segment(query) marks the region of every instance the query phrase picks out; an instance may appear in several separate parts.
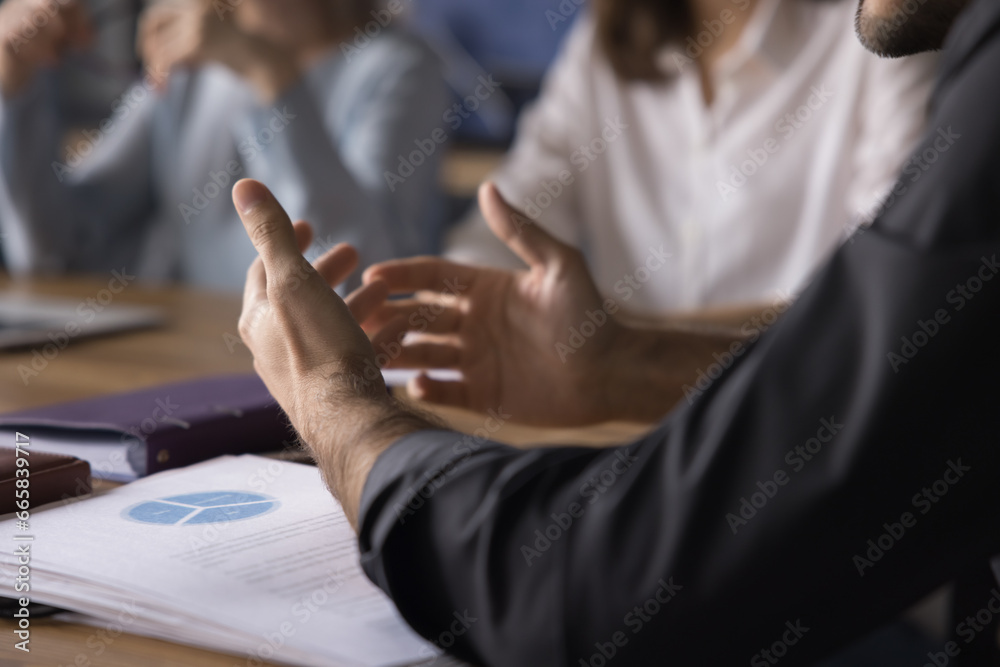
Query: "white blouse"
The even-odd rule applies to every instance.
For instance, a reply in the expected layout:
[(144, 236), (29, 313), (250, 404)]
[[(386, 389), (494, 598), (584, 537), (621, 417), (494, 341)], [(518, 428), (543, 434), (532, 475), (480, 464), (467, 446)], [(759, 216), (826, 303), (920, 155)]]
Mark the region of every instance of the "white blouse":
[[(706, 108), (694, 59), (700, 54), (691, 41), (661, 53), (660, 63), (673, 74), (665, 83), (625, 82), (616, 76), (596, 41), (593, 21), (587, 16), (579, 22), (549, 74), (539, 101), (522, 117), (515, 146), (493, 178), (508, 200), (563, 240), (583, 249), (599, 288), (628, 311), (647, 313), (786, 298), (801, 288), (814, 268), (872, 211), (889, 188), (923, 129), (937, 58), (933, 53), (899, 60), (883, 60), (864, 50), (854, 34), (854, 1), (760, 0), (736, 45), (724, 55), (713, 74), (714, 102)], [(499, 266), (517, 266), (517, 260), (491, 236), (478, 211), (449, 235), (447, 255), (456, 260)], [(747, 0), (733, 0), (732, 13), (747, 10)], [(695, 38), (707, 43), (717, 23)], [(720, 23), (733, 21), (724, 11)]]

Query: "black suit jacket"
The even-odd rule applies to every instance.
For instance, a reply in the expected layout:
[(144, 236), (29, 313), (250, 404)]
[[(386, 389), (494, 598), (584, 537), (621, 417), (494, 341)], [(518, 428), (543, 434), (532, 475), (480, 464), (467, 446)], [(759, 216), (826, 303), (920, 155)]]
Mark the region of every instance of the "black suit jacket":
[(950, 33), (927, 133), (875, 224), (840, 248), (784, 317), (693, 405), (677, 410), (646, 438), (618, 450), (552, 449), (524, 452), (448, 432), (427, 432), (405, 437), (380, 457), (364, 489), (360, 541), (365, 571), (392, 597), (409, 623), (426, 637), (472, 661), (493, 665), (786, 665), (809, 664), (894, 617), (929, 592), (1000, 551), (1000, 242), (1000, 2), (980, 0), (966, 11)]

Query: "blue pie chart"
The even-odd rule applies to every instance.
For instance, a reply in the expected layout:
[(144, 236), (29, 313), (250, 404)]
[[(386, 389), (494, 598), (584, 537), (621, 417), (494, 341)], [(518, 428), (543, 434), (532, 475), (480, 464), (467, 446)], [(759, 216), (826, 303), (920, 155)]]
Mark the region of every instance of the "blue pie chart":
[(277, 508), (281, 504), (275, 498), (261, 494), (232, 491), (216, 491), (195, 493), (172, 496), (143, 502), (132, 506), (123, 512), (123, 517), (132, 521), (149, 524), (172, 525), (193, 525), (219, 523), (244, 520), (263, 515)]

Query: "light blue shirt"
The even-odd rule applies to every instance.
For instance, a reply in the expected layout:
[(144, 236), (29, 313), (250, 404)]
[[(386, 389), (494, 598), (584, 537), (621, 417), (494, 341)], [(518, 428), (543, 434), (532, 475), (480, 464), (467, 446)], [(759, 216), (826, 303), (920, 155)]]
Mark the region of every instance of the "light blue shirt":
[[(164, 96), (151, 91), (149, 82), (139, 82), (113, 104), (106, 119), (66, 156), (61, 155), (65, 128), (59, 117), (59, 96), (50, 74), (38, 76), (28, 92), (0, 104), (0, 215), (7, 265), (13, 273), (104, 272), (125, 267), (147, 280), (176, 280), (211, 288), (240, 289), (255, 252), (231, 203), (231, 187), (238, 178), (253, 177), (269, 186), (292, 218), (311, 221), (316, 235), (312, 256), (340, 242), (354, 243), (362, 255), (361, 267), (376, 261), (437, 251), (443, 210), (438, 187), (443, 142), (426, 141), (449, 128), (442, 118), (450, 103), (437, 58), (414, 37), (386, 32), (360, 49), (334, 50), (269, 107), (261, 107), (249, 85), (221, 65), (173, 74)], [(435, 147), (431, 155), (413, 156), (419, 147)], [(401, 171), (400, 160), (421, 165)]]

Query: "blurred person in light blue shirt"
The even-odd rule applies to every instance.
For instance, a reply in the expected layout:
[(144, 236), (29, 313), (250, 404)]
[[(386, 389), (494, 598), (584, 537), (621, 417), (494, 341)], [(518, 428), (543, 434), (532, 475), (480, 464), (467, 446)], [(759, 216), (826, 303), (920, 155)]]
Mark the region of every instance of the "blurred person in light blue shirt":
[(256, 253), (231, 205), (229, 190), (237, 179), (249, 176), (270, 184), (296, 218), (310, 220), (315, 230), (315, 251), (348, 241), (361, 250), (361, 265), (387, 258), (437, 251), (441, 211), (437, 187), (442, 144), (404, 179), (394, 178), (401, 160), (449, 128), (442, 118), (450, 103), (437, 58), (420, 41), (386, 26), (360, 49), (353, 45), (355, 27), (371, 22), (372, 6), (368, 0), (163, 0), (150, 4), (140, 22), (137, 48), (145, 64), (145, 76), (110, 105), (103, 120), (66, 143), (65, 93), (56, 82), (59, 68), (87, 49), (92, 34), (86, 8), (77, 1), (9, 0), (0, 7), (0, 34), (6, 37), (0, 57), (0, 221), (7, 264), (13, 273), (101, 272), (124, 267), (148, 280), (177, 280), (211, 288), (239, 289)]

